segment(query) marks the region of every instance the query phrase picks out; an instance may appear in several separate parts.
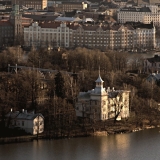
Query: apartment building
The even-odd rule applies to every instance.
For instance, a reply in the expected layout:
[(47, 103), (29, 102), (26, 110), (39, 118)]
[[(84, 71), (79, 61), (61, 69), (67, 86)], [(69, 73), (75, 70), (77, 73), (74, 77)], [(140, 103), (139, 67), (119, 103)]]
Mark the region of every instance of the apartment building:
[(35, 22), (30, 25), (31, 26), (24, 27), (24, 45), (27, 46), (33, 46), (37, 47), (40, 46), (44, 47), (48, 46), (55, 47), (59, 46), (66, 47), (66, 48), (70, 47), (71, 43), (71, 39), (72, 31), (66, 24), (67, 23), (55, 22), (43, 22), (39, 24), (37, 23), (39, 22)]
[(69, 12), (75, 10), (83, 10), (87, 8), (87, 3), (83, 2), (60, 2), (62, 3), (57, 3), (53, 4), (53, 7), (56, 12), (57, 10), (61, 12)]
[(143, 18), (146, 14), (148, 16), (151, 12), (150, 8), (148, 7), (124, 7), (125, 8), (120, 8), (117, 12), (117, 18), (118, 22), (122, 23), (131, 22), (143, 22)]
[(155, 27), (151, 24), (144, 24), (140, 23), (134, 24), (128, 24), (122, 25), (116, 24), (112, 26), (108, 25), (91, 25), (85, 24), (87, 25), (76, 23), (78, 22), (72, 23), (62, 22), (47, 22), (39, 23), (35, 22), (28, 26), (24, 27), (24, 40), (25, 46), (33, 46), (37, 47), (39, 46), (43, 47), (48, 46), (60, 46), (68, 48), (80, 46), (79, 47), (97, 48), (102, 49), (121, 49), (144, 48), (155, 48)]
[(160, 14), (158, 13), (154, 13), (156, 14), (148, 15), (144, 15), (143, 19), (143, 23), (148, 24), (152, 22), (154, 23), (154, 25), (159, 27), (160, 25)]
[(119, 23), (134, 22), (141, 22), (147, 24), (151, 23), (152, 21), (155, 26), (160, 26), (160, 14), (158, 10), (159, 10), (158, 6), (154, 5), (147, 5), (149, 6), (141, 7), (126, 7), (122, 8), (117, 11), (117, 19)]
[(13, 44), (14, 38), (14, 26), (7, 20), (1, 20), (0, 23), (0, 46), (4, 46)]
[(14, 4), (16, 3), (18, 5), (22, 6), (22, 5), (28, 8), (33, 8), (38, 10), (42, 10), (47, 7), (47, 0), (11, 0), (13, 5)]

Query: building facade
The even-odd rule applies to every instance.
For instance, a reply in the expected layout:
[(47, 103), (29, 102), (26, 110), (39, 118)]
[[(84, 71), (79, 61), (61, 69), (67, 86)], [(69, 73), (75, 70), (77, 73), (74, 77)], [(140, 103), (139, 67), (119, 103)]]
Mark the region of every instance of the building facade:
[(70, 47), (72, 31), (67, 25), (66, 27), (66, 23), (54, 22), (50, 22), (38, 24), (37, 22), (33, 22), (31, 26), (25, 27), (24, 28), (24, 44), (25, 46), (29, 46), (40, 47), (40, 46), (45, 47), (55, 47), (59, 46), (66, 47), (66, 48)]
[(0, 45), (1, 47), (4, 46), (12, 45), (14, 41), (14, 26), (11, 24), (12, 23), (7, 20), (1, 20), (0, 23)]
[(53, 4), (54, 11), (65, 12), (69, 12), (75, 10), (83, 10), (87, 8), (87, 3), (83, 2), (60, 2), (62, 3), (57, 3)]
[(141, 7), (137, 8), (133, 7), (123, 7), (125, 8), (120, 8), (117, 12), (117, 19), (119, 23), (134, 22), (143, 22), (143, 18), (145, 14), (146, 15), (148, 16), (151, 12), (151, 11), (149, 7)]
[(158, 6), (152, 5), (148, 5), (148, 8), (147, 6), (143, 7), (126, 7), (122, 8), (117, 11), (117, 19), (119, 23), (134, 22), (141, 22), (146, 24), (150, 24), (152, 21), (155, 26), (160, 26), (160, 15)]
[(12, 10), (9, 16), (3, 16), (3, 17), (0, 21), (0, 47), (5, 46), (11, 46), (15, 44), (15, 45), (19, 44), (23, 44), (23, 27), (26, 26), (30, 25), (33, 21), (31, 18), (28, 18), (22, 17), (22, 15), (19, 8), (19, 5), (13, 5), (12, 8)]
[(111, 118), (115, 118), (116, 116), (116, 120), (122, 120), (120, 119), (129, 117), (129, 92), (131, 91), (121, 90), (116, 90), (108, 88), (107, 91), (103, 86), (103, 81), (100, 75), (99, 75), (98, 79), (94, 82), (96, 82), (96, 86), (95, 89), (90, 90), (87, 92), (80, 92), (78, 96), (77, 101), (75, 106), (76, 114), (79, 117), (86, 117), (92, 119), (96, 121), (102, 120), (106, 120)]
[(112, 25), (114, 26), (106, 25), (91, 25), (85, 24), (87, 25), (77, 23), (57, 22), (45, 22), (41, 23), (35, 22), (30, 25), (31, 26), (24, 27), (24, 46), (47, 47), (67, 47), (65, 48), (82, 47), (94, 48), (105, 49), (122, 49), (145, 48), (155, 48), (156, 43), (155, 36), (155, 27), (151, 24), (143, 24), (139, 23), (134, 25), (129, 24), (123, 25)]
[(12, 12), (11, 12), (9, 20), (12, 24), (14, 28), (14, 41), (18, 41), (22, 40), (23, 34), (22, 19), (22, 14), (19, 12), (20, 8), (19, 10), (19, 5), (13, 5), (12, 8)]
[(28, 8), (33, 8), (38, 10), (42, 10), (47, 7), (47, 0), (18, 0), (14, 1), (16, 0), (10, 0), (12, 1), (12, 5), (15, 4), (15, 1), (17, 5), (24, 6)]

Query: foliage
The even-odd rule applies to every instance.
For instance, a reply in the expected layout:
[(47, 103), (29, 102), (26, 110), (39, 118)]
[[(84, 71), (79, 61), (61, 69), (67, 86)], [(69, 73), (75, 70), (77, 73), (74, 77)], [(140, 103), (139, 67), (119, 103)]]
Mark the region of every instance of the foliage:
[[(74, 102), (79, 91), (87, 91), (95, 87), (95, 81), (97, 78), (100, 66), (101, 76), (104, 81), (104, 88), (113, 87), (116, 89), (124, 89), (131, 90), (130, 101), (131, 111), (135, 112), (137, 117), (149, 115), (151, 107), (157, 110), (160, 96), (160, 90), (159, 86), (145, 82), (146, 75), (144, 75), (137, 73), (132, 75), (126, 74), (126, 70), (142, 70), (142, 62), (143, 57), (138, 55), (131, 55), (127, 53), (111, 51), (102, 52), (98, 50), (92, 50), (84, 48), (77, 48), (74, 50), (48, 51), (44, 49), (38, 50), (33, 49), (27, 54), (16, 47), (6, 49), (0, 55), (0, 70), (2, 71), (0, 77), (0, 120), (4, 121), (4, 115), (12, 108), (15, 110), (20, 110), (23, 108), (40, 112), (44, 115), (46, 119), (45, 121), (49, 123), (47, 127), (58, 131), (58, 127), (69, 132), (69, 128), (76, 124), (74, 108)], [(41, 68), (59, 70), (58, 73), (48, 78), (43, 78), (38, 70), (22, 70), (17, 73), (7, 73), (8, 64), (13, 65), (17, 64), (20, 65), (25, 65), (34, 68)], [(68, 72), (60, 72), (65, 70), (73, 74), (65, 74)], [(43, 82), (46, 86), (41, 88), (41, 87)], [(44, 103), (40, 104), (42, 100)]]
[(57, 97), (61, 97), (62, 99), (65, 98), (65, 92), (64, 83), (64, 79), (61, 73), (62, 72), (58, 72), (55, 76), (55, 93)]

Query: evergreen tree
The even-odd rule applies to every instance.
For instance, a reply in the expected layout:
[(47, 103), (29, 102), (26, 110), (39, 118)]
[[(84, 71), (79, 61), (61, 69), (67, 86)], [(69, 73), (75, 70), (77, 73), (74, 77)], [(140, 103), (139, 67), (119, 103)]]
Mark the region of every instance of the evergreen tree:
[(64, 99), (65, 97), (65, 92), (64, 79), (61, 73), (62, 72), (58, 72), (55, 76), (55, 90), (56, 96), (61, 98)]

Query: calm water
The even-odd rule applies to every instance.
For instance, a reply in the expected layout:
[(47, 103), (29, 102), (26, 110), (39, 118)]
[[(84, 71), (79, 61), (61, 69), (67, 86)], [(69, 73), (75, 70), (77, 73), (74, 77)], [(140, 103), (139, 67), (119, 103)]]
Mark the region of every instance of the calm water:
[(78, 138), (58, 140), (42, 140), (31, 142), (22, 143), (14, 144), (10, 144), (0, 145), (0, 160), (160, 160), (160, 134), (159, 129), (152, 129), (133, 133), (127, 134), (112, 135), (105, 137), (94, 137)]

